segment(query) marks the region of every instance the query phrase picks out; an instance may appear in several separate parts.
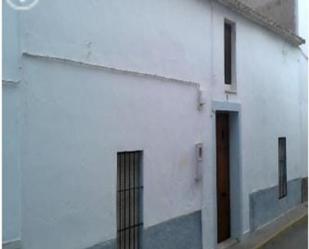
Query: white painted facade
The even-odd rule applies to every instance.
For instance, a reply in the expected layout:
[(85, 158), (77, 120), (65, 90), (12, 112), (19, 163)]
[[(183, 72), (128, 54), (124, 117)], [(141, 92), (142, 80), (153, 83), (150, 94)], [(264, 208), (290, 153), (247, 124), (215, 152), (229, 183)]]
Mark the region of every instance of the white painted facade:
[[(309, 26), (307, 20), (307, 14), (309, 10), (309, 5), (308, 1), (298, 0), (298, 34), (308, 40), (309, 36)], [(308, 57), (308, 48), (307, 44), (301, 46), (303, 50), (307, 57)]]
[[(202, 209), (203, 249), (216, 249), (216, 180), (213, 101), (240, 104), (240, 148), (239, 167), (241, 174), (240, 186), (241, 234), (249, 232), (249, 193), (278, 184), (277, 139), (281, 136), (287, 136), (287, 156), (288, 180), (307, 176), (307, 60), (299, 48), (287, 42), (279, 36), (212, 1), (187, 0), (129, 1), (67, 0), (41, 1), (32, 10), (21, 12), (13, 11), (4, 3), (4, 76), (4, 241), (20, 239), (24, 249), (81, 249), (116, 237), (116, 156), (118, 151), (131, 150), (144, 150), (144, 226), (148, 227)], [(224, 82), (223, 26), (225, 18), (236, 24), (236, 63), (237, 93), (226, 93)], [(195, 182), (195, 143), (204, 143), (203, 181)], [(198, 110), (198, 90), (203, 90), (206, 102), (202, 110)]]

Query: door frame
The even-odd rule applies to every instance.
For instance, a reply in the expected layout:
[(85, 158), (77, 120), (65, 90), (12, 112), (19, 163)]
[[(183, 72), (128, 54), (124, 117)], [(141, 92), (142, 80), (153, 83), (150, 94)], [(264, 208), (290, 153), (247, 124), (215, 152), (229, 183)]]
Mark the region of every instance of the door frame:
[(213, 190), (215, 199), (214, 203), (215, 207), (214, 226), (215, 240), (217, 244), (217, 237), (218, 239), (217, 230), (218, 223), (217, 218), (217, 166), (216, 135), (216, 116), (217, 112), (225, 112), (229, 114), (230, 152), (229, 162), (230, 174), (230, 223), (231, 239), (240, 239), (242, 234), (243, 227), (242, 222), (243, 207), (242, 202), (242, 179), (241, 150), (241, 138), (240, 134), (241, 127), (240, 123), (241, 109), (241, 105), (238, 103), (228, 102), (212, 101), (212, 112), (213, 116), (212, 121), (212, 125), (213, 129), (212, 136), (213, 146), (212, 144), (213, 151), (212, 155), (213, 159), (212, 161), (213, 163), (215, 184)]

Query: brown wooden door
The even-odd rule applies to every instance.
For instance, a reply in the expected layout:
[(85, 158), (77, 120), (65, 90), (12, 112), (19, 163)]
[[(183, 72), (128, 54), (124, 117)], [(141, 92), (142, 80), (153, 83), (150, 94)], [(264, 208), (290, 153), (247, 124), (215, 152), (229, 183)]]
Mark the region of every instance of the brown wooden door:
[(229, 118), (228, 113), (217, 113), (216, 118), (216, 143), (217, 165), (217, 223), (218, 242), (221, 242), (229, 238), (230, 238), (230, 190), (229, 167)]

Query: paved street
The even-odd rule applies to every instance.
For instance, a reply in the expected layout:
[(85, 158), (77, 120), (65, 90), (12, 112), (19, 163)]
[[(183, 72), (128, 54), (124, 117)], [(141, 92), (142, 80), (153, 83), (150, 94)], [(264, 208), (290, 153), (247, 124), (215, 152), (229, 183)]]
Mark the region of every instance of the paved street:
[(308, 232), (307, 227), (308, 225), (307, 216), (295, 224), (290, 228), (282, 233), (277, 237), (271, 241), (261, 248), (262, 249), (307, 249), (308, 247), (307, 241), (308, 237)]

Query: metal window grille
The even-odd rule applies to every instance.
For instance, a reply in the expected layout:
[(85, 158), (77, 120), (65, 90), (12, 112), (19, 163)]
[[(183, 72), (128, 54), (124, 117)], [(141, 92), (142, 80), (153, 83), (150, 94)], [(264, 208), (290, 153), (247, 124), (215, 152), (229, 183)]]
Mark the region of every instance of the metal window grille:
[(286, 155), (286, 138), (284, 137), (280, 137), (278, 140), (278, 148), (279, 172), (279, 198), (282, 198), (286, 196), (287, 194), (287, 174)]
[(302, 179), (302, 203), (307, 202), (308, 200), (308, 177), (306, 177)]
[(141, 249), (141, 232), (143, 227), (142, 216), (142, 193), (143, 189), (141, 176), (142, 172), (141, 162), (142, 160), (142, 151), (136, 151), (132, 152), (121, 152), (117, 153), (117, 249)]

